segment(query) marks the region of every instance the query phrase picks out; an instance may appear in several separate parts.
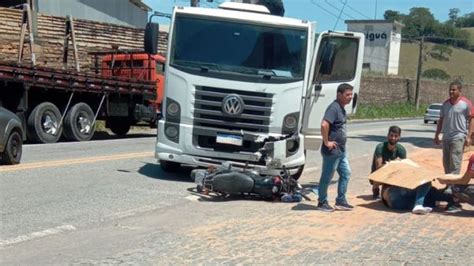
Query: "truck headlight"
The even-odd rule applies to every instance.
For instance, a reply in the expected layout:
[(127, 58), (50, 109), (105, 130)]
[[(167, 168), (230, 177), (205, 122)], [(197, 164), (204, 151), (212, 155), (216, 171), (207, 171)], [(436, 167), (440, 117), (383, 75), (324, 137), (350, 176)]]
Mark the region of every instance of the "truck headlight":
[(179, 143), (179, 129), (178, 124), (171, 123), (167, 122), (165, 122), (165, 128), (164, 133), (165, 131), (165, 136), (170, 140), (176, 143)]
[(298, 127), (299, 114), (301, 114), (298, 112), (294, 112), (296, 113), (291, 113), (286, 115), (283, 120), (282, 130), (282, 134), (290, 134), (296, 132)]
[(297, 151), (299, 147), (299, 143), (295, 140), (288, 140), (286, 144), (286, 146), (288, 153), (293, 154)]
[(173, 101), (172, 101), (168, 104), (167, 109), (167, 114), (171, 116), (175, 116), (180, 112), (180, 108), (178, 103)]
[(177, 127), (173, 125), (168, 125), (170, 126), (167, 126), (165, 130), (165, 134), (170, 138), (173, 139), (177, 137), (179, 131), (178, 131)]
[(297, 118), (293, 115), (287, 115), (284, 119), (284, 126), (289, 129), (294, 129), (297, 125)]

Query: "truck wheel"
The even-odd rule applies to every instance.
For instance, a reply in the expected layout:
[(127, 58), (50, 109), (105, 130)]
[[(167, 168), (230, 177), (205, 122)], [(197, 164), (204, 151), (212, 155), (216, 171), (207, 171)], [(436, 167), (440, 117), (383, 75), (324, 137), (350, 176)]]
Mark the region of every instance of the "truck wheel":
[(95, 128), (93, 127), (94, 114), (92, 110), (88, 104), (82, 102), (74, 105), (68, 112), (64, 120), (64, 137), (69, 140), (74, 141), (87, 141), (91, 139), (94, 133)]
[(21, 134), (16, 131), (12, 131), (7, 140), (4, 152), (1, 154), (1, 162), (4, 164), (9, 164), (9, 165), (21, 163), (20, 162), (22, 154), (22, 146), (23, 142)]
[(48, 102), (43, 102), (34, 108), (30, 114), (28, 118), (27, 125), (27, 131), (28, 139), (35, 142), (46, 143), (54, 143), (58, 141), (62, 130), (59, 126), (61, 116), (60, 112), (56, 106), (52, 103)]
[(115, 118), (109, 118), (107, 121), (107, 125), (113, 133), (119, 136), (125, 136), (129, 131), (131, 127), (131, 125), (127, 118), (119, 118), (113, 117)]
[(159, 161), (161, 169), (165, 172), (175, 172), (180, 168), (180, 164), (175, 162), (169, 161), (161, 160)]

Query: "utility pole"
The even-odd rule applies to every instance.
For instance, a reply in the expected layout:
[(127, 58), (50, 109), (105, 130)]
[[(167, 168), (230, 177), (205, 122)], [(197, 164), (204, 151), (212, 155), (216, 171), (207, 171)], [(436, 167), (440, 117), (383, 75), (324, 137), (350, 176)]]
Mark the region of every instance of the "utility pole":
[(416, 109), (418, 112), (419, 108), (419, 100), (420, 80), (422, 71), (423, 59), (423, 54), (424, 40), (424, 36), (422, 36), (420, 40), (419, 56), (418, 65), (417, 76), (416, 80), (415, 95), (415, 103)]
[(201, 0), (191, 0), (191, 4), (190, 2), (191, 7), (199, 7), (199, 1)]
[(375, 0), (375, 9), (374, 20), (378, 19), (377, 18), (377, 0)]

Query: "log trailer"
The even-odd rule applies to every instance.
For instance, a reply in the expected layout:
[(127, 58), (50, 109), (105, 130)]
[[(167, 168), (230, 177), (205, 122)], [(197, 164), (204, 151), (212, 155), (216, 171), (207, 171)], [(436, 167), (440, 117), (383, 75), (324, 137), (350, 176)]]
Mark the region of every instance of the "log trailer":
[[(160, 55), (147, 53), (143, 51), (104, 51), (89, 53), (95, 59), (95, 70), (90, 74), (79, 71), (72, 19), (68, 18), (66, 25), (66, 32), (73, 42), (73, 50), (76, 61), (76, 68), (72, 70), (60, 69), (38, 66), (34, 62), (34, 54), (32, 53), (32, 64), (26, 64), (22, 62), (23, 40), (29, 19), (24, 19), (21, 35), (18, 62), (0, 62), (0, 105), (17, 114), (21, 119), (27, 139), (32, 142), (47, 143), (57, 142), (62, 137), (71, 141), (87, 141), (93, 137), (96, 120), (105, 120), (105, 126), (118, 135), (126, 135), (132, 125), (145, 122), (152, 126), (156, 126), (156, 122), (159, 117), (159, 113), (163, 88), (163, 67), (166, 59)], [(146, 34), (153, 34), (154, 46), (156, 51), (158, 35), (158, 24), (150, 23), (146, 30)], [(67, 66), (68, 41), (65, 41), (63, 64)], [(30, 33), (30, 49), (34, 38)], [(24, 18), (28, 16), (29, 12), (23, 12)]]

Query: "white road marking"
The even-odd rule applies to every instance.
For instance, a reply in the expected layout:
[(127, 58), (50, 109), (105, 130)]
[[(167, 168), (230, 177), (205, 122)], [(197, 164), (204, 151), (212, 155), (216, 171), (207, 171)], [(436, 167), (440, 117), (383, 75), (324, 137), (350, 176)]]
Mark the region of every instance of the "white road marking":
[(192, 201), (197, 201), (195, 202), (200, 201), (198, 200), (202, 197), (194, 195), (188, 195), (190, 196), (186, 196), (185, 199)]
[(0, 249), (2, 249), (6, 246), (28, 241), (49, 236), (58, 234), (69, 231), (73, 231), (77, 228), (72, 225), (63, 225), (57, 227), (48, 229), (41, 231), (35, 232), (25, 235), (21, 235), (16, 237), (3, 240), (0, 239)]
[(124, 218), (136, 215), (137, 214), (146, 212), (158, 209), (164, 206), (147, 205), (149, 206), (145, 206), (133, 209), (128, 210), (121, 212), (114, 213), (110, 215), (106, 215), (105, 218), (110, 219), (115, 219)]

